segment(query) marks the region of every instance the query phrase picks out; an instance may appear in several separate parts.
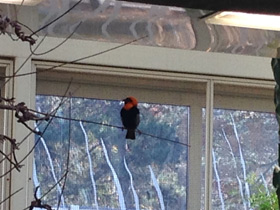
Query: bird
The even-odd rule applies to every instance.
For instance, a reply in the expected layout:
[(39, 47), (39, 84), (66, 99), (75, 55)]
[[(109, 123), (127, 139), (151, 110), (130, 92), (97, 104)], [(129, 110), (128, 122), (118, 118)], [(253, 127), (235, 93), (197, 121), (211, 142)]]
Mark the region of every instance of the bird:
[(135, 131), (137, 128), (140, 122), (140, 113), (138, 107), (137, 109), (138, 102), (136, 98), (131, 96), (124, 99), (124, 105), (121, 110), (120, 113), (122, 122), (125, 129), (127, 129), (126, 139), (130, 139), (134, 140), (135, 138)]

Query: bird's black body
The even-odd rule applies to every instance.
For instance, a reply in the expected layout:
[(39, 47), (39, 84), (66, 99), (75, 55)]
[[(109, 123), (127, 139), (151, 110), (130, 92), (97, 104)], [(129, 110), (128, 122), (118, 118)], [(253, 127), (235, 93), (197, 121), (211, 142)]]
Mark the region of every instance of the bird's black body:
[(128, 109), (122, 108), (120, 113), (123, 125), (127, 130), (126, 138), (129, 139), (135, 139), (135, 131), (137, 127), (138, 126), (140, 121), (139, 116), (139, 109), (135, 106), (131, 107), (133, 108)]

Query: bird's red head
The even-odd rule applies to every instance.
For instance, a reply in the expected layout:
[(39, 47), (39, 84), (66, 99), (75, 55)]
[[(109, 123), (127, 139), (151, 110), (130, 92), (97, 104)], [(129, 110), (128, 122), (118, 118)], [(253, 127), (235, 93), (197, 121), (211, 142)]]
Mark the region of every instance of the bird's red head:
[(128, 110), (132, 108), (133, 107), (138, 105), (138, 102), (136, 98), (131, 96), (129, 97), (127, 97), (127, 98), (123, 100), (125, 102), (124, 107), (125, 110)]

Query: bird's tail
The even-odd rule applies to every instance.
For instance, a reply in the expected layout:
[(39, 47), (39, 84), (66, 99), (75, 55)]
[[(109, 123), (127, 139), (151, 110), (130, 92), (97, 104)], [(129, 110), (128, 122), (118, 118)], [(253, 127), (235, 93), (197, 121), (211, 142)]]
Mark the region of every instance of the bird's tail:
[(135, 138), (135, 129), (127, 129), (126, 139), (130, 139), (134, 140)]

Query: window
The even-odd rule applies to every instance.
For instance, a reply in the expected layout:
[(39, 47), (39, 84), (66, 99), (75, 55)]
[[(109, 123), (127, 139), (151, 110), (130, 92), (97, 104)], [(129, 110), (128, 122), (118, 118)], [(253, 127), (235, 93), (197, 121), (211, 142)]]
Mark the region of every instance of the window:
[[(70, 168), (61, 206), (77, 206), (81, 208), (94, 208), (97, 204), (101, 207), (116, 208), (135, 208), (139, 205), (143, 209), (159, 209), (163, 206), (168, 209), (196, 209), (200, 204), (202, 209), (253, 208), (257, 202), (253, 201), (260, 189), (265, 193), (271, 192), (270, 180), (271, 166), (276, 156), (277, 124), (274, 118), (273, 90), (274, 82), (261, 80), (215, 77), (143, 70), (138, 70), (96, 66), (71, 65), (49, 72), (44, 70), (53, 64), (37, 62), (38, 73), (37, 78), (37, 110), (48, 112), (58, 105), (71, 80), (70, 92), (65, 103), (57, 110), (57, 115), (70, 120), (55, 118), (39, 143), (35, 153), (36, 176), (35, 185), (40, 184), (40, 192), (42, 196), (65, 174), (68, 140), (70, 139)], [(121, 126), (119, 114), (122, 105), (120, 100), (131, 94), (140, 100), (141, 122), (139, 128), (142, 132), (135, 141), (126, 141), (122, 130), (111, 125)], [(56, 186), (43, 200), (55, 206), (63, 186), (63, 181), (60, 186)], [(97, 123), (103, 123), (110, 126), (101, 126)], [(45, 123), (38, 127), (43, 130)], [(150, 134), (158, 138), (145, 135)]]
[[(71, 95), (57, 111), (58, 119), (53, 119), (44, 135), (39, 141), (35, 151), (35, 169), (33, 178), (35, 186), (40, 185), (40, 196), (44, 196), (44, 200), (52, 206), (57, 205), (63, 185), (59, 185), (45, 196), (46, 192), (64, 175), (67, 165), (68, 142), (70, 138), (70, 153), (69, 172), (64, 192), (60, 203), (61, 207), (77, 206), (81, 209), (109, 208), (120, 209), (187, 209), (193, 199), (189, 195), (190, 187), (195, 190), (192, 180), (197, 179), (194, 171), (190, 171), (190, 159), (194, 159), (196, 154), (191, 158), (189, 154), (189, 147), (196, 139), (201, 138), (201, 132), (190, 134), (190, 128), (195, 125), (190, 123), (190, 115), (197, 122), (201, 123), (198, 107), (205, 106), (205, 90), (206, 84), (203, 80), (194, 82), (190, 79), (181, 79), (168, 75), (134, 75), (119, 69), (111, 69), (116, 75), (107, 74), (105, 69), (81, 69), (81, 66), (76, 65), (54, 72), (44, 72), (42, 66), (38, 78), (36, 104), (38, 111), (49, 112), (59, 104), (70, 80), (74, 77), (70, 89)], [(125, 139), (125, 131), (119, 128), (121, 122), (119, 113), (122, 106), (121, 99), (133, 94), (140, 101), (141, 121), (139, 128), (140, 132), (135, 141)], [(38, 127), (42, 131), (49, 122), (45, 122)], [(65, 118), (78, 119), (69, 121)], [(74, 73), (78, 70), (84, 74)]]
[(213, 148), (212, 154), (213, 160), (213, 180), (212, 203), (212, 209), (222, 209), (233, 208), (244, 209), (252, 207), (257, 207), (260, 205), (253, 200), (253, 198), (261, 195), (268, 196), (275, 192), (271, 184), (273, 166), (277, 164), (278, 144), (277, 130), (278, 126), (274, 114), (265, 112), (218, 109), (214, 109), (214, 125)]
[[(273, 85), (268, 84), (259, 84), (256, 86), (249, 83), (245, 84), (222, 84), (217, 82), (214, 86), (213, 132), (212, 136), (213, 140), (213, 145), (211, 150), (208, 154), (208, 158), (203, 155), (203, 171), (205, 176), (205, 165), (208, 159), (208, 165), (212, 164), (210, 181), (211, 195), (211, 205), (212, 209), (244, 209), (255, 208), (261, 205), (257, 199), (261, 196), (266, 197), (274, 193), (271, 182), (273, 166), (277, 161), (277, 150), (278, 139), (277, 134), (278, 126), (274, 115), (273, 92)], [(202, 187), (205, 191), (205, 181), (202, 179)], [(202, 206), (204, 207), (204, 193), (202, 199)], [(205, 113), (202, 120), (206, 123)], [(203, 150), (206, 149), (204, 145)]]
[[(121, 105), (120, 101), (103, 100), (79, 98), (70, 99), (71, 106), (67, 103), (58, 110), (58, 116), (84, 120), (79, 122), (71, 122), (60, 119), (54, 119), (35, 150), (36, 173), (41, 187), (41, 194), (47, 193), (50, 185), (54, 185), (65, 172), (67, 161), (68, 140), (70, 137), (70, 153), (69, 174), (61, 206), (77, 205), (81, 208), (107, 207), (114, 208), (125, 206), (129, 209), (140, 208), (140, 204), (146, 208), (158, 209), (161, 204), (168, 209), (186, 209), (187, 189), (187, 165), (188, 147), (183, 144), (188, 144), (188, 122), (189, 112), (188, 107), (168, 105), (142, 103), (138, 105), (141, 112), (141, 122), (139, 129), (145, 133), (138, 134), (136, 140), (125, 140), (125, 131), (111, 126), (116, 125), (121, 126), (119, 112)], [(37, 96), (37, 106), (40, 111), (47, 112), (53, 108), (53, 104), (59, 104), (60, 98), (52, 96)], [(55, 206), (57, 202), (57, 193), (63, 190), (58, 188), (46, 196), (50, 205)], [(163, 140), (146, 135), (146, 133), (163, 137)], [(167, 141), (173, 140), (182, 144)], [(94, 122), (102, 122), (103, 126)], [(39, 126), (44, 128), (46, 123)]]

